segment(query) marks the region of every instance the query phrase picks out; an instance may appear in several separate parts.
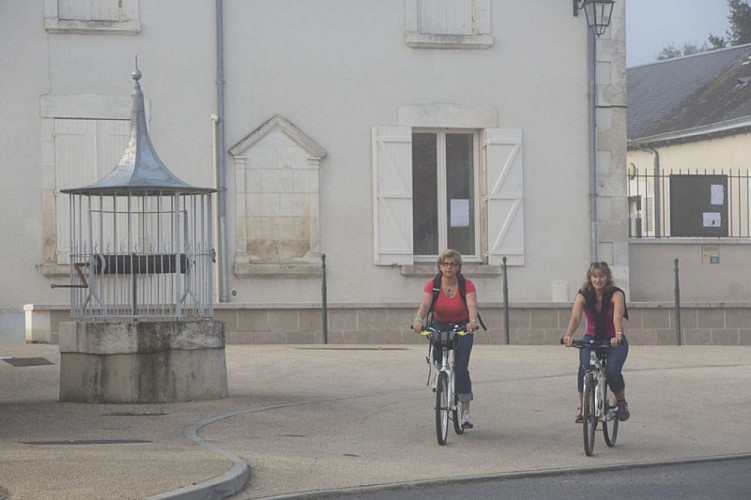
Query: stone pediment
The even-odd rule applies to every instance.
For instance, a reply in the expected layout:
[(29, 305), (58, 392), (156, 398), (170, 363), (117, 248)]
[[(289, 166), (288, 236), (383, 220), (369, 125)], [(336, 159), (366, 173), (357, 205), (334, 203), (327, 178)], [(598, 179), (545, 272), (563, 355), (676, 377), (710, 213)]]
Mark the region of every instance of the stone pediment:
[(234, 272), (236, 276), (271, 277), (317, 277), (320, 273), (319, 228), (319, 165), (326, 152), (323, 148), (285, 118), (277, 115), (265, 122), (230, 149), (235, 168), (237, 234)]
[(287, 136), (309, 154), (311, 158), (319, 160), (326, 156), (326, 150), (319, 145), (313, 140), (288, 120), (279, 115), (275, 115), (245, 137), (229, 150), (230, 154), (236, 157), (242, 156), (252, 147), (261, 141), (272, 132), (277, 131), (281, 132)]

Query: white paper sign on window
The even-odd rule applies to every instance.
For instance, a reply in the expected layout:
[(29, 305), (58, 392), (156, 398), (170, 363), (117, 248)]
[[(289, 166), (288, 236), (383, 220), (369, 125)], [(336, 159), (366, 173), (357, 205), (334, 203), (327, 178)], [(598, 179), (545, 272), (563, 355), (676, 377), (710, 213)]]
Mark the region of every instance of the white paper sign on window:
[(469, 199), (451, 199), (450, 210), (451, 210), (450, 223), (450, 227), (469, 227)]
[(721, 214), (714, 212), (703, 212), (703, 227), (721, 227)]
[(724, 185), (711, 184), (711, 205), (724, 205)]

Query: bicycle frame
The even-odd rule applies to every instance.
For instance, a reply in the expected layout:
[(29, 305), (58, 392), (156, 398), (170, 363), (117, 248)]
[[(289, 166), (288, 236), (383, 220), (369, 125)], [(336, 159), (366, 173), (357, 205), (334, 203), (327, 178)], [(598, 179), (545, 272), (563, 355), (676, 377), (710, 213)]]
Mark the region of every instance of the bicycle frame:
[[(594, 379), (595, 401), (595, 416), (597, 420), (601, 422), (606, 421), (610, 421), (614, 419), (614, 410), (604, 415), (606, 397), (607, 381), (606, 383), (605, 368), (603, 362), (593, 348), (590, 352), (590, 358), (586, 373), (591, 373)], [(585, 373), (585, 392), (586, 390), (586, 385), (589, 380)]]
[[(615, 408), (611, 408), (608, 399), (608, 390), (605, 369), (607, 361), (607, 351), (610, 347), (609, 341), (582, 340), (573, 342), (572, 346), (581, 349), (589, 347), (589, 362), (585, 368), (582, 406), (583, 432), (585, 455), (592, 456), (594, 446), (594, 437), (598, 423), (602, 424), (603, 437), (608, 447), (615, 446), (619, 424)], [(608, 430), (608, 423), (613, 426)]]
[[(432, 349), (441, 349), (440, 366), (436, 366), (435, 390), (436, 394), (436, 403), (435, 407), (436, 417), (436, 431), (438, 444), (445, 445), (448, 433), (449, 421), (453, 421), (454, 430), (458, 434), (462, 434), (463, 430), (460, 425), (459, 420), (461, 416), (461, 403), (458, 398), (455, 387), (456, 382), (454, 358), (455, 336), (462, 336), (467, 333), (457, 327), (452, 330), (442, 331), (431, 327), (423, 331), (422, 335), (430, 337)], [(435, 362), (431, 359), (427, 360), (431, 365)]]
[(442, 350), (442, 356), (441, 367), (437, 369), (437, 373), (446, 373), (448, 377), (449, 394), (454, 396), (450, 398), (449, 406), (449, 410), (454, 411), (460, 411), (461, 405), (456, 397), (455, 386), (455, 370), (453, 349), (451, 349), (444, 347)]

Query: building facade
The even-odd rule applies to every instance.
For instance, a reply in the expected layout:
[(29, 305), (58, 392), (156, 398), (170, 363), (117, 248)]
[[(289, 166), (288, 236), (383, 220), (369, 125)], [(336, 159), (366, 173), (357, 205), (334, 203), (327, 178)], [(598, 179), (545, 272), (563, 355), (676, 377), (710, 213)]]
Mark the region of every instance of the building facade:
[[(215, 0), (36, 0), (0, 2), (0, 36), (6, 49), (0, 62), (4, 115), (0, 125), (3, 156), (3, 273), (9, 285), (0, 290), (0, 307), (12, 315), (26, 308), (27, 316), (54, 334), (56, 320), (70, 301), (66, 292), (49, 285), (68, 281), (68, 200), (59, 191), (101, 179), (116, 165), (128, 139), (131, 78), (137, 55), (152, 141), (168, 169), (192, 185), (217, 187), (217, 316), (226, 320), (230, 331), (243, 332), (241, 325), (265, 324), (263, 341), (291, 341), (278, 332), (321, 331), (323, 293), (330, 312), (330, 328), (353, 333), (345, 339), (356, 342), (358, 333), (391, 331), (408, 325), (425, 281), (435, 273), (436, 254), (447, 246), (463, 252), (465, 274), (476, 282), (481, 308), (498, 309), (504, 300), (503, 265), (511, 304), (560, 305), (571, 301), (593, 256), (592, 235), (596, 235), (596, 258), (610, 262), (619, 285), (629, 291), (628, 206), (626, 192), (625, 2), (616, 1), (610, 29), (596, 40), (594, 57), (590, 57), (585, 15), (573, 16), (571, 1), (419, 0)], [(590, 75), (597, 81), (594, 101), (589, 100)], [(591, 198), (597, 199), (593, 230)], [(238, 332), (234, 341), (251, 341)]]

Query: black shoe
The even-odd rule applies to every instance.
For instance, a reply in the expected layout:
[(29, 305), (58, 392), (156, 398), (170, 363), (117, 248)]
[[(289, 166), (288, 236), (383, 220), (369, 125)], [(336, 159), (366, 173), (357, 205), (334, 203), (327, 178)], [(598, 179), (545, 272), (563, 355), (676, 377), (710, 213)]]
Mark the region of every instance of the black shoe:
[(625, 421), (629, 419), (630, 413), (628, 408), (628, 404), (625, 399), (617, 401), (617, 407), (616, 414), (617, 418), (621, 421)]

